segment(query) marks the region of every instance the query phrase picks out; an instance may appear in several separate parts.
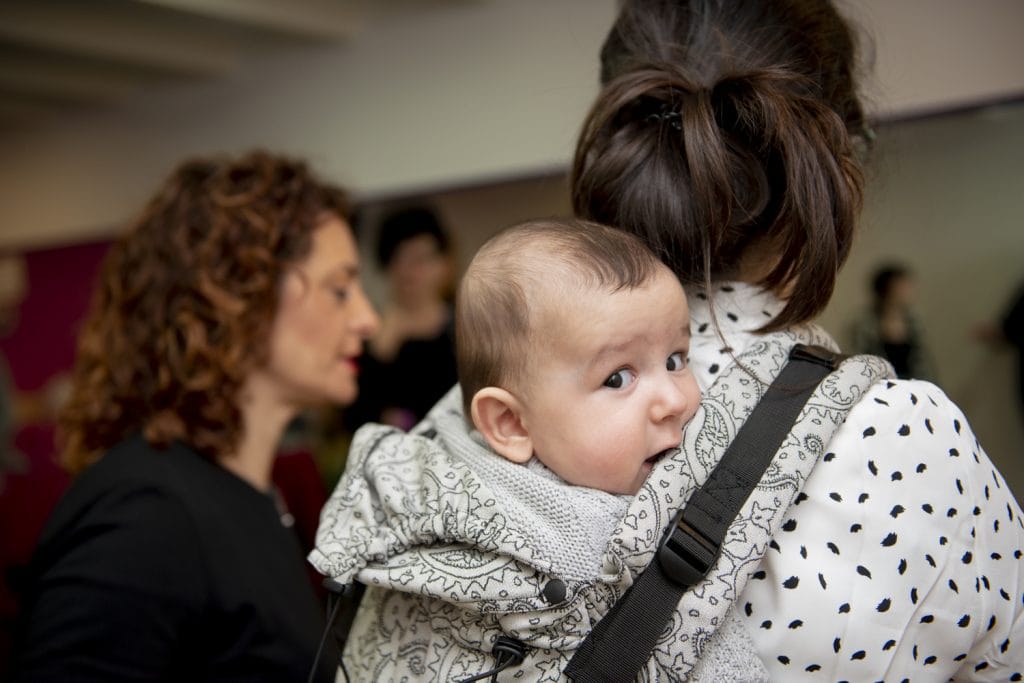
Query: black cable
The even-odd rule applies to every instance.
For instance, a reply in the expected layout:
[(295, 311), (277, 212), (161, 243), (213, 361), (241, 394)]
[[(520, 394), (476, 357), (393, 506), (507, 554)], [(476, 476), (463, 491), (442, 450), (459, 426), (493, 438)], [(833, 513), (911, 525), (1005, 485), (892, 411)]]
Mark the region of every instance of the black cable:
[[(322, 655), (326, 640), (332, 629), (343, 601), (341, 597), (350, 589), (329, 578), (324, 580), (324, 586), (332, 592), (328, 595), (329, 615), (306, 683), (313, 683), (316, 674), (317, 666)], [(348, 682), (348, 675), (339, 655), (339, 664), (345, 676), (346, 682)], [(329, 603), (333, 600), (333, 606)]]
[(491, 677), (492, 683), (496, 683), (498, 674), (510, 667), (517, 665), (523, 661), (526, 649), (525, 645), (516, 639), (500, 636), (496, 641), (491, 653), (497, 658), (496, 667), (471, 677), (460, 680), (456, 683), (471, 683)]
[(498, 665), (494, 668), (471, 677), (459, 680), (457, 683), (471, 683), (482, 680), (491, 676), (492, 681), (496, 681), (497, 675), (499, 673), (512, 664), (512, 660), (505, 655), (498, 656)]
[(344, 664), (343, 658), (341, 654), (339, 654), (338, 661), (338, 665), (343, 675), (344, 675), (345, 683), (350, 683), (350, 679)]

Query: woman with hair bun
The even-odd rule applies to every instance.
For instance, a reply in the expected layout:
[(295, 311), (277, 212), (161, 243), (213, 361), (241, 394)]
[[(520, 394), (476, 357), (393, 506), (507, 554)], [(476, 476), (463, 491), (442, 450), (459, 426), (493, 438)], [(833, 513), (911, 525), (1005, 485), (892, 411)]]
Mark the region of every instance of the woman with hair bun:
[[(851, 246), (862, 197), (860, 153), (870, 137), (853, 83), (855, 47), (851, 31), (828, 0), (626, 0), (602, 50), (602, 89), (582, 128), (572, 175), (574, 208), (580, 217), (636, 233), (688, 288), (691, 311), (689, 362), (704, 393), (695, 417), (682, 430), (680, 448), (658, 456), (635, 496), (612, 496), (565, 485), (559, 495), (544, 495), (489, 468), (472, 469), (481, 437), (468, 431), (458, 391), (453, 391), (398, 445), (385, 449), (395, 467), (369, 467), (357, 456), (324, 510), (312, 561), (343, 584), (353, 579), (368, 586), (342, 657), (359, 680), (738, 681), (1019, 680), (1024, 671), (1024, 529), (1021, 510), (958, 409), (933, 383), (895, 379), (886, 361), (866, 354), (844, 360), (815, 389), (795, 423), (761, 419), (759, 434), (786, 427), (764, 470), (750, 465), (752, 447), (710, 479), (730, 444), (768, 441), (737, 436), (798, 343), (837, 351), (835, 341), (812, 320), (825, 308)], [(355, 440), (383, 449), (393, 442), (369, 430)], [(649, 384), (628, 362), (619, 361), (640, 391)], [(391, 495), (371, 495), (354, 484), (363, 477)], [(742, 490), (738, 512), (716, 504)], [(710, 525), (721, 534), (720, 548), (702, 534)], [(671, 522), (679, 510), (697, 500), (682, 523)], [(502, 422), (513, 430), (526, 428), (507, 413)], [(559, 306), (579, 307), (570, 290)]]
[(347, 220), (350, 205), (342, 189), (318, 180), (302, 161), (256, 152), (236, 158), (199, 158), (182, 163), (161, 186), (129, 230), (109, 251), (80, 340), (70, 396), (59, 423), (63, 462), (78, 477), (49, 519), (29, 568), (15, 678), (19, 681), (267, 681), (334, 680), (336, 656), (329, 649), (312, 672), (324, 619), (305, 573), (299, 544), (274, 491), (271, 474), (278, 443), (290, 419), (309, 406), (352, 403), (357, 391), (355, 360), (379, 322), (361, 287), (357, 247)]
[[(780, 331), (799, 338), (824, 333), (812, 321), (826, 306), (853, 239), (862, 197), (861, 153), (871, 138), (855, 89), (855, 40), (848, 25), (827, 0), (774, 0), (735, 2), (716, 0), (627, 0), (601, 51), (603, 88), (583, 127), (573, 169), (573, 199), (577, 214), (636, 233), (657, 251), (689, 289), (693, 335), (689, 360), (703, 390), (711, 389), (743, 353)], [(960, 409), (934, 383), (889, 379), (873, 383), (826, 444), (791, 507), (771, 525), (770, 548), (739, 582), (735, 608), (772, 680), (1020, 680), (1024, 672), (1024, 529), (1020, 506), (974, 436)]]

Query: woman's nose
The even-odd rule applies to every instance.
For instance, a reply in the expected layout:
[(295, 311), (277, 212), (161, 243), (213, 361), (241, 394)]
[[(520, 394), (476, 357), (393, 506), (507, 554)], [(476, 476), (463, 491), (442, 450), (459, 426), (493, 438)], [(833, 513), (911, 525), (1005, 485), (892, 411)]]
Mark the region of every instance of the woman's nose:
[(352, 313), (352, 327), (363, 339), (367, 339), (373, 336), (379, 328), (380, 324), (380, 318), (366, 294), (360, 289), (354, 299)]

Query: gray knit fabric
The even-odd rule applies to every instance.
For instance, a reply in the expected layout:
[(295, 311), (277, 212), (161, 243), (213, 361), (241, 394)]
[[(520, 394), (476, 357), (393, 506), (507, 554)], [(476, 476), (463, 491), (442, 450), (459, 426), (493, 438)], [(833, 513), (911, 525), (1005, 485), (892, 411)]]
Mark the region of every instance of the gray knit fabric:
[[(564, 681), (563, 668), (590, 630), (650, 562), (669, 518), (705, 479), (786, 360), (789, 349), (797, 342), (832, 345), (820, 328), (810, 328), (768, 335), (725, 371), (705, 393), (696, 416), (685, 429), (680, 452), (659, 462), (639, 493), (622, 510), (622, 498), (565, 484), (541, 468), (516, 466), (491, 453), (467, 432), (457, 393), (447, 396), (410, 436), (382, 426), (363, 427), (354, 440), (345, 473), (324, 510), (311, 561), (321, 572), (346, 583), (355, 578), (368, 586), (343, 656), (354, 680), (452, 680), (475, 675), (495, 665), (490, 650), (498, 636), (514, 637), (529, 647), (525, 660), (515, 670), (516, 680)], [(730, 611), (811, 468), (852, 405), (876, 379), (889, 375), (889, 367), (871, 356), (850, 359), (815, 391), (774, 461), (730, 528), (720, 557), (704, 582), (688, 591), (637, 680), (765, 680), (749, 638)], [(511, 671), (498, 680), (513, 680)]]
[(461, 393), (457, 385), (441, 402), (438, 410), (434, 410), (432, 423), (439, 435), (438, 440), (454, 458), (466, 464), (500, 500), (507, 501), (504, 509), (512, 527), (530, 530), (529, 544), (549, 562), (551, 574), (585, 581), (600, 574), (601, 559), (614, 529), (625, 512), (632, 497), (615, 495), (598, 490), (568, 484), (534, 458), (525, 466), (511, 462), (491, 451), (479, 433), (466, 431), (461, 410)]
[(766, 683), (770, 680), (765, 666), (759, 658), (753, 641), (745, 626), (735, 613), (736, 607), (735, 603), (728, 612), (724, 621), (714, 632), (701, 654), (700, 658), (686, 679), (692, 683)]

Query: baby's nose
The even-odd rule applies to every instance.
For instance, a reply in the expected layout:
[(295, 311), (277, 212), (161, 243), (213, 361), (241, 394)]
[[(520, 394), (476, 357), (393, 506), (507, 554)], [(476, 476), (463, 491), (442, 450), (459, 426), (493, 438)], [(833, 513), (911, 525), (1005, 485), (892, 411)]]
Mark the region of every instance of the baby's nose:
[(668, 377), (661, 382), (656, 399), (652, 407), (652, 416), (656, 423), (671, 419), (675, 419), (684, 414), (688, 406), (688, 398), (682, 387), (674, 378)]

